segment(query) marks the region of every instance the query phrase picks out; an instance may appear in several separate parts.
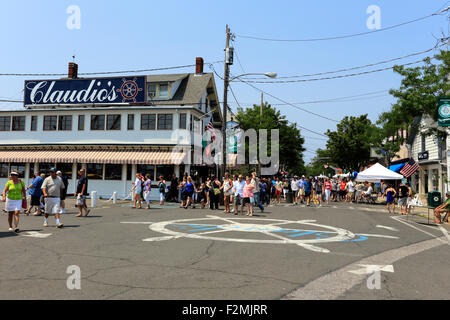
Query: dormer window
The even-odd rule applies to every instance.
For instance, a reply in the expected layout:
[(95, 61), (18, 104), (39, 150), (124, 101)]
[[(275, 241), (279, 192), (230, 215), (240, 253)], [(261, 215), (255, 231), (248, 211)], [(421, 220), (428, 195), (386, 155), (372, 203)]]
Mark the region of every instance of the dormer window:
[(159, 97), (162, 98), (168, 98), (168, 84), (160, 84), (159, 87)]
[(148, 85), (147, 95), (148, 93), (148, 100), (168, 99), (169, 97), (169, 84), (167, 83), (152, 83)]

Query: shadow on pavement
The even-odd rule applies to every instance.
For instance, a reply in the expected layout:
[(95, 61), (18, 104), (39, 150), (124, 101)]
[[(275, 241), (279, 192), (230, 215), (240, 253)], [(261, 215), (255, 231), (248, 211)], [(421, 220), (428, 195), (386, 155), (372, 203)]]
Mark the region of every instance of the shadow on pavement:
[(0, 232), (0, 238), (4, 238), (17, 236), (17, 234), (13, 232)]

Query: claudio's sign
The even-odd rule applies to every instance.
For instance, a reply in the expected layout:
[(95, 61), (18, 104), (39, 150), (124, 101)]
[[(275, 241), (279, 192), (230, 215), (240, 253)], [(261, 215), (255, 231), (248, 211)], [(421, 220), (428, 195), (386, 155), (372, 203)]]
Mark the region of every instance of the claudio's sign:
[(146, 96), (145, 92), (146, 82), (145, 76), (138, 77), (91, 78), (87, 79), (51, 80), (33, 80), (25, 81), (24, 98), (25, 106), (58, 105), (99, 104), (116, 104), (139, 103), (144, 103)]

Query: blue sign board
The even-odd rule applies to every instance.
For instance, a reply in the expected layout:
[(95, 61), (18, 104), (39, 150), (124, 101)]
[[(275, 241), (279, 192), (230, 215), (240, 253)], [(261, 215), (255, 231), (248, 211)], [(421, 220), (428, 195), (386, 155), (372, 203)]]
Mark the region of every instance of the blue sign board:
[(146, 76), (138, 76), (136, 77), (124, 77), (102, 78), (55, 80), (31, 80), (25, 81), (24, 98), (24, 102), (25, 106), (55, 105), (100, 104), (107, 104), (146, 103)]

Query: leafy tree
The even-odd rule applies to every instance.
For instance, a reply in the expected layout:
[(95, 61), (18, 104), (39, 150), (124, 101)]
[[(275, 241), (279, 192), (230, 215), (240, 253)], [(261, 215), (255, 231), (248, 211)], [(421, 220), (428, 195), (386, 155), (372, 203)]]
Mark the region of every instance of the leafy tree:
[(350, 117), (346, 116), (337, 126), (337, 130), (335, 131), (328, 130), (326, 134), (329, 138), (326, 146), (327, 148), (325, 153), (329, 158), (329, 163), (343, 169), (352, 170), (359, 170), (361, 166), (368, 164), (370, 159), (370, 149), (373, 144), (375, 139), (380, 138), (379, 129), (367, 118), (367, 114), (356, 117)]
[(330, 175), (334, 175), (335, 171), (329, 167), (325, 168), (324, 166), (329, 163), (330, 158), (329, 158), (327, 150), (319, 149), (317, 149), (316, 154), (316, 155), (311, 161), (311, 163), (306, 166), (306, 175), (309, 176), (318, 176), (321, 174), (323, 174), (327, 176)]
[[(391, 110), (380, 115), (378, 122), (382, 127), (386, 136), (390, 137), (401, 129), (411, 129), (414, 123), (416, 117), (428, 116), (437, 122), (438, 117), (437, 102), (438, 98), (446, 96), (450, 90), (449, 73), (450, 75), (450, 52), (446, 50), (441, 50), (440, 53), (434, 56), (438, 63), (432, 63), (432, 59), (428, 57), (424, 59), (424, 65), (412, 68), (406, 68), (403, 66), (395, 66), (394, 71), (403, 77), (400, 88), (397, 90), (393, 89), (389, 92), (398, 100), (392, 106)], [(434, 134), (445, 137), (445, 130), (439, 130), (439, 128), (430, 128), (427, 133)], [(398, 145), (404, 142), (402, 139), (398, 139), (397, 144)]]
[[(271, 140), (270, 129), (279, 129), (279, 146), (280, 168), (290, 172), (300, 173), (305, 172), (303, 153), (306, 150), (303, 148), (304, 140), (295, 124), (289, 123), (284, 115), (281, 115), (280, 111), (273, 108), (268, 103), (264, 103), (263, 106), (262, 118), (260, 112), (260, 105), (253, 105), (253, 107), (245, 109), (239, 108), (236, 116), (236, 120), (240, 125), (243, 130), (255, 129), (259, 137), (259, 129), (268, 129), (268, 146), (267, 155), (271, 156)], [(259, 155), (259, 145), (250, 147), (247, 140), (245, 147), (248, 153), (249, 148), (256, 148)]]

